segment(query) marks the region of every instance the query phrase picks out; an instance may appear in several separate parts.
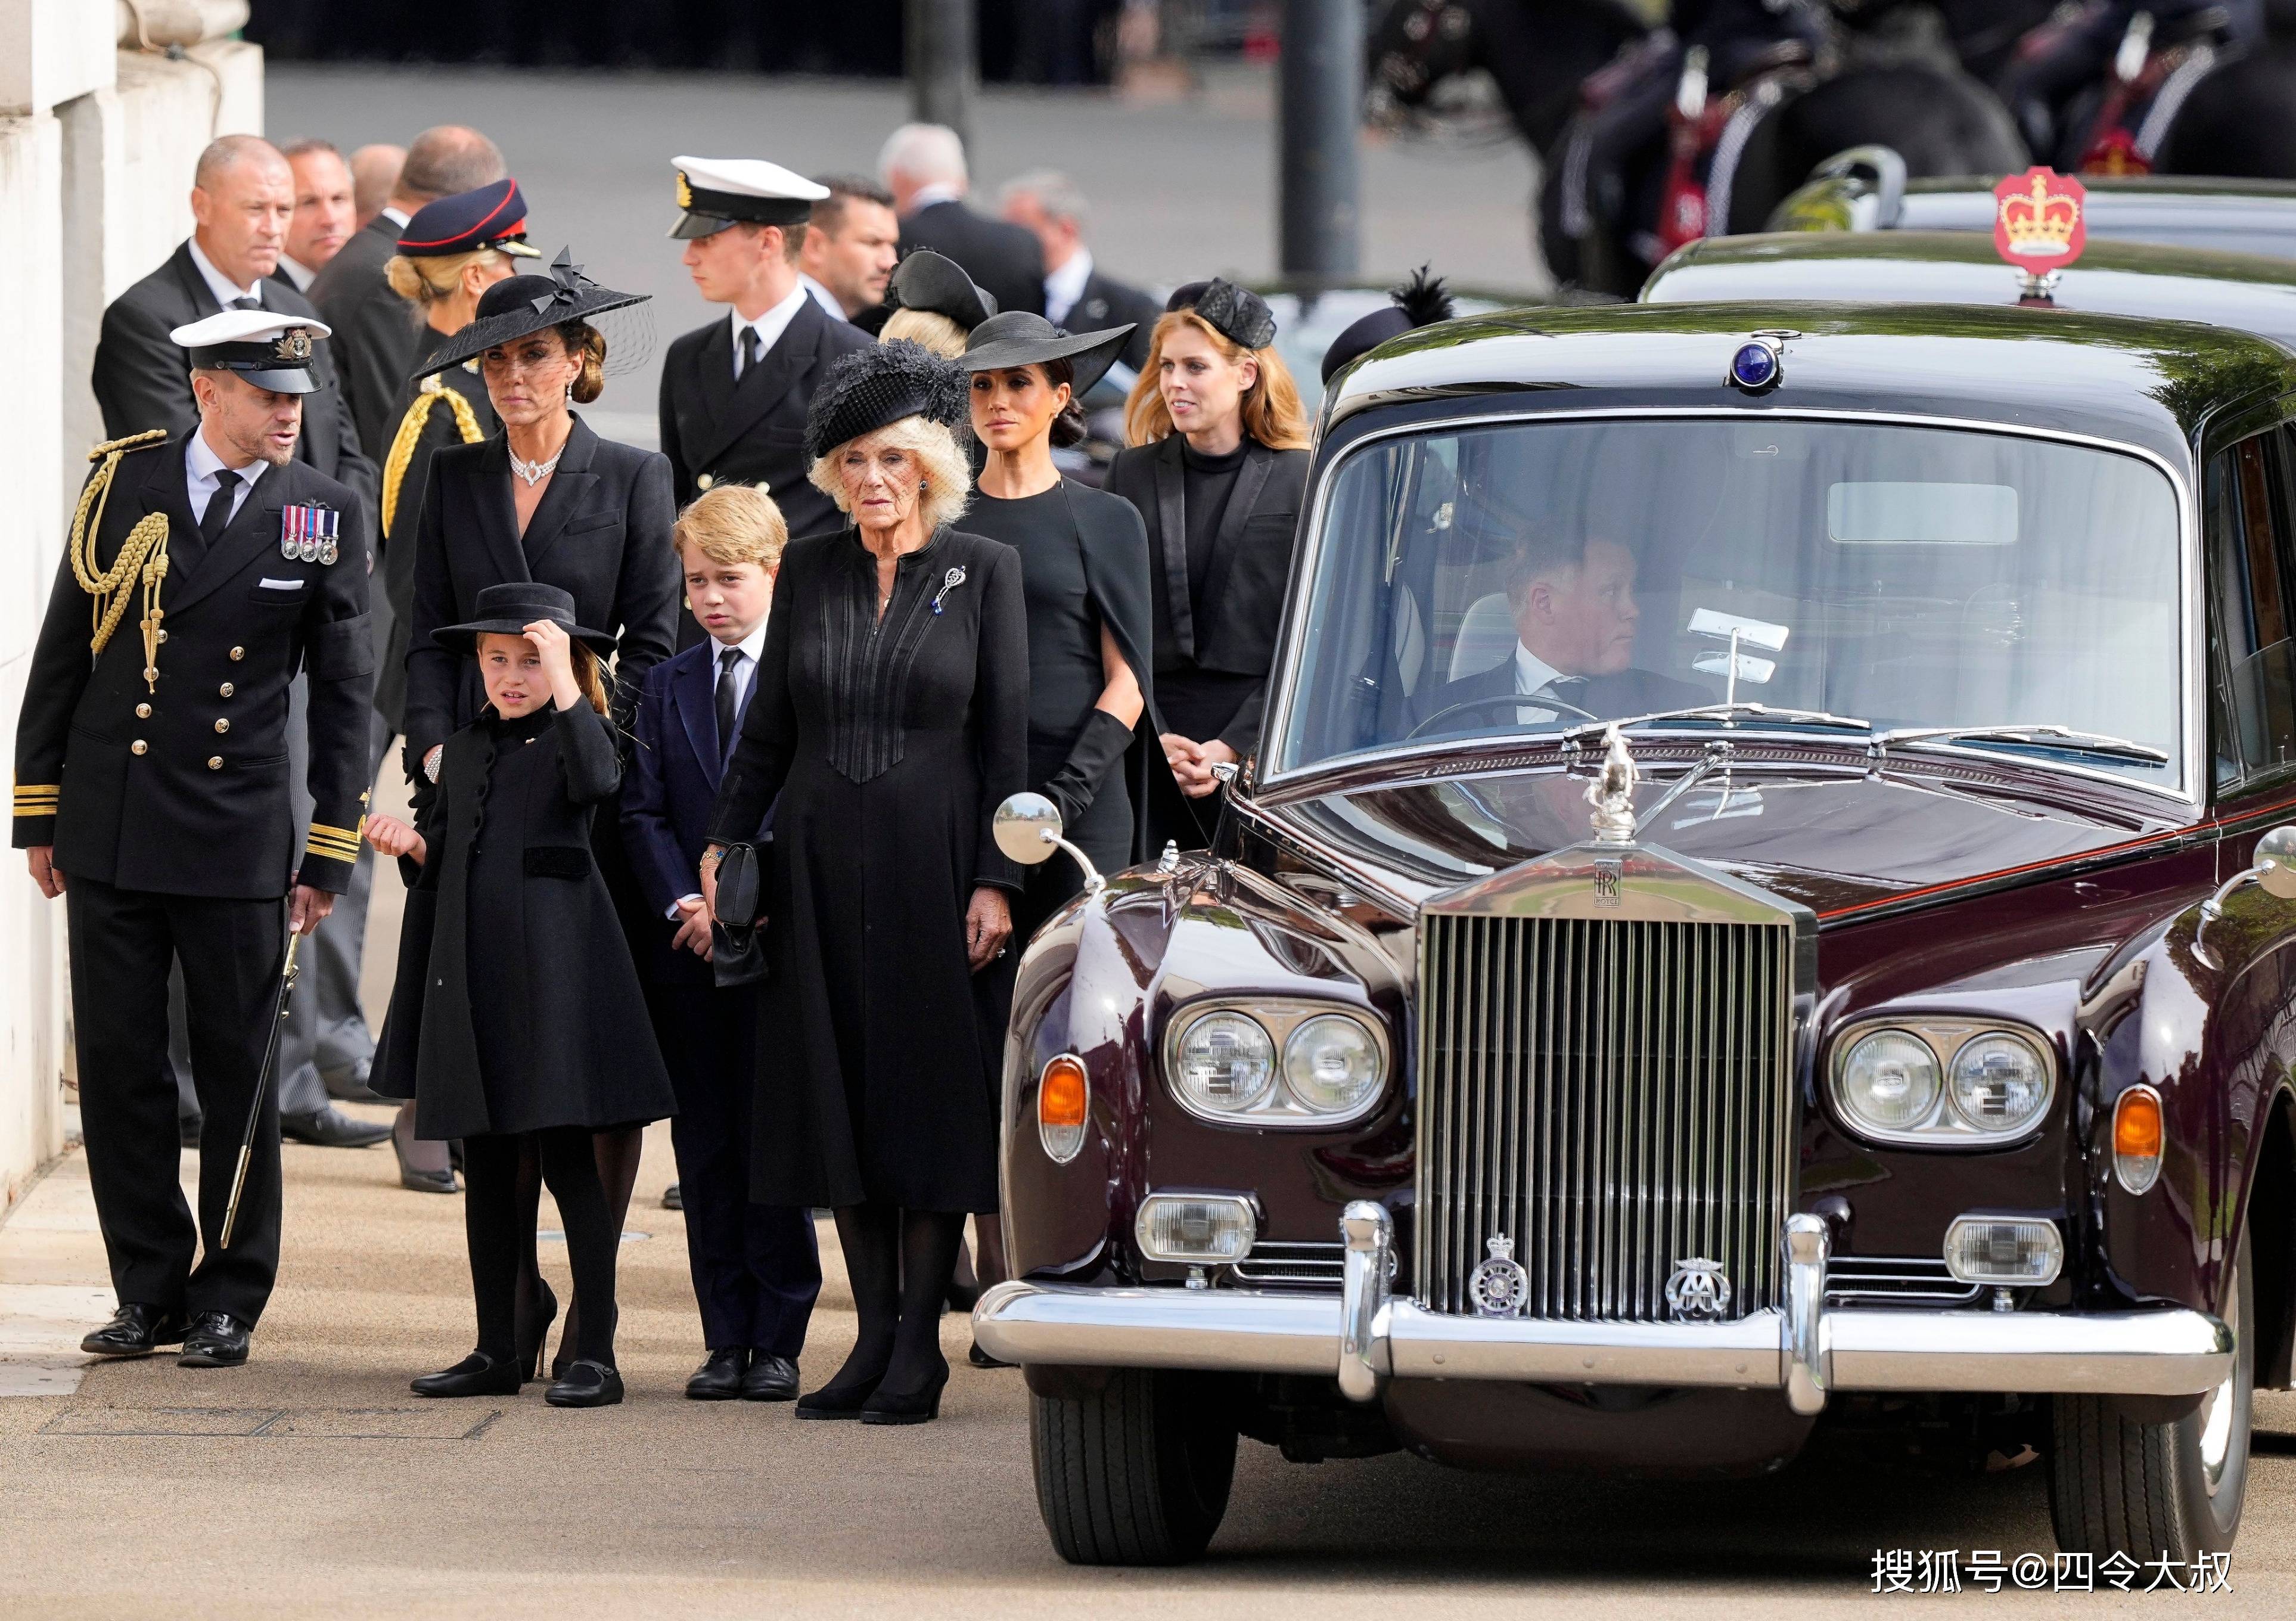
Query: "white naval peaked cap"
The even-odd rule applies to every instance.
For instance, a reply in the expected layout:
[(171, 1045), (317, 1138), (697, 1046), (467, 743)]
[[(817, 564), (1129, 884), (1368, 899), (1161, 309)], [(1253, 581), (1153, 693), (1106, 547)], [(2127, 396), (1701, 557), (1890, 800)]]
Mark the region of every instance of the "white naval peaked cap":
[(676, 173), (676, 202), (685, 213), (670, 235), (688, 239), (711, 234), (736, 222), (789, 226), (804, 221), (813, 203), (829, 196), (828, 189), (780, 165), (760, 160), (678, 156), (672, 160)]
[(332, 336), (332, 328), (316, 316), (301, 316), (262, 309), (226, 309), (170, 332), (170, 340), (189, 350), (226, 344), (275, 341), (292, 331), (302, 331), (316, 340)]
[(317, 318), (261, 309), (227, 309), (172, 331), (169, 339), (185, 350), (189, 366), (195, 370), (220, 369), (234, 372), (256, 387), (280, 393), (309, 393), (320, 387), (311, 370), (316, 342), (330, 336), (332, 329)]

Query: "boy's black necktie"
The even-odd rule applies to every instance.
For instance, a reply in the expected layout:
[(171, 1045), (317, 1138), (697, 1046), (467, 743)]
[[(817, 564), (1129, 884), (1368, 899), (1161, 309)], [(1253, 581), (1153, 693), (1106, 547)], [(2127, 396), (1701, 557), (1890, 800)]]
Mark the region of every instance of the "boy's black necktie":
[(736, 675), (742, 652), (739, 647), (726, 647), (719, 656), (720, 670), (715, 690), (715, 709), (721, 762), (729, 757), (734, 747), (737, 723)]

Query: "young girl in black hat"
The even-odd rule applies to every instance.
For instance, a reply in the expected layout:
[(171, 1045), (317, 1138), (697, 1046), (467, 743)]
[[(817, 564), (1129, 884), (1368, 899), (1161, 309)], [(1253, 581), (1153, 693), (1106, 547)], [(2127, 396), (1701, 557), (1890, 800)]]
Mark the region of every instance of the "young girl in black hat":
[(574, 1358), (546, 1394), (552, 1405), (595, 1407), (623, 1399), (613, 1349), (618, 1231), (591, 1149), (594, 1131), (642, 1125), (676, 1111), (630, 954), (589, 844), (593, 808), (617, 792), (622, 769), (597, 653), (613, 639), (577, 625), (571, 594), (544, 584), (489, 585), (477, 595), (478, 619), (437, 631), (440, 644), (474, 655), (488, 708), (445, 742), (437, 778), (418, 798), (418, 828), (380, 815), (369, 819), (365, 834), (381, 854), (400, 857), (411, 885), (396, 984), (377, 1067), (379, 1092), (415, 1099), (418, 1136), (464, 1140), (467, 1233), (479, 1331), (476, 1350), (454, 1367), (413, 1380), (415, 1394), (437, 1396), (513, 1394), (536, 1371), (515, 1342), (515, 1304), (525, 1224), (517, 1174), (523, 1142), (533, 1138), (566, 1235), (579, 1314)]

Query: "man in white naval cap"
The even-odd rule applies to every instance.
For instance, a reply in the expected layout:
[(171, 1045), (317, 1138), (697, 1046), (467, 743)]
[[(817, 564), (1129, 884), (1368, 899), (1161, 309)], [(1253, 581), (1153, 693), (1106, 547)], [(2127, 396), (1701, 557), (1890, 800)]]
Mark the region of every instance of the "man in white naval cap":
[[(800, 284), (799, 260), (812, 207), (828, 190), (778, 165), (762, 160), (680, 157), (674, 160), (678, 220), (669, 235), (685, 242), (683, 260), (705, 299), (729, 307), (728, 315), (675, 340), (665, 354), (660, 401), (660, 447), (671, 462), (679, 506), (721, 482), (764, 487), (780, 507), (793, 537), (835, 528), (840, 521), (832, 503), (809, 482), (802, 431), (812, 393), (837, 357), (871, 344), (870, 335), (825, 315)], [(681, 648), (700, 637), (688, 614), (681, 619)]]
[[(368, 736), (373, 675), (364, 495), (297, 457), (306, 400), (323, 386), (314, 365), (329, 329), (313, 317), (230, 308), (171, 331), (198, 415), (189, 429), (166, 423), (99, 446), (30, 660), (17, 732), (12, 837), (42, 893), (66, 902), (85, 1150), (119, 1309), (82, 1347), (97, 1356), (139, 1356), (179, 1343), (184, 1367), (242, 1363), (277, 1271), (281, 1203), (278, 1099), (265, 1093), (231, 1246), (219, 1234), (275, 1016), (287, 930), (313, 931), (352, 879), (371, 777)], [(190, 1053), (204, 1119), (196, 1213), (179, 1191), (176, 1089), (166, 1065), (169, 973), (179, 965), (186, 993)], [(308, 682), (307, 818), (291, 812), (289, 687)]]

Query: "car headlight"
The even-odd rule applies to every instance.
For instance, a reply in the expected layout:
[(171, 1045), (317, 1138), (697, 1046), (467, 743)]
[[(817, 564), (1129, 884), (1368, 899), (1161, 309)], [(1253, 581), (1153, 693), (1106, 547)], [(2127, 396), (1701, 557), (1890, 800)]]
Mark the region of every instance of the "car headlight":
[(1299, 1103), (1319, 1114), (1341, 1115), (1354, 1112), (1375, 1093), (1384, 1080), (1382, 1053), (1371, 1032), (1355, 1018), (1335, 1013), (1311, 1017), (1295, 1027), (1284, 1045), (1283, 1075), (1286, 1085)]
[(1928, 1044), (1912, 1033), (1887, 1028), (1865, 1036), (1851, 1048), (1841, 1068), (1837, 1094), (1847, 1114), (1858, 1125), (1883, 1133), (1900, 1133), (1924, 1124), (1934, 1111), (1940, 1085), (1938, 1060)]
[(1275, 1045), (1265, 1028), (1249, 1015), (1232, 1011), (1214, 1011), (1190, 1022), (1180, 1041), (1173, 1081), (1184, 1099), (1211, 1113), (1231, 1115), (1250, 1109), (1267, 1097), (1275, 1079)]
[(1972, 1038), (1960, 1048), (1953, 1061), (1949, 1094), (1956, 1113), (1972, 1128), (1988, 1134), (2015, 1132), (2032, 1123), (2046, 1106), (2051, 1090), (2048, 1067), (2028, 1042), (2007, 1034), (1992, 1032)]
[(1994, 1145), (2023, 1138), (2041, 1127), (2056, 1091), (2055, 1058), (2041, 1034), (1963, 1017), (1917, 1015), (1906, 1019), (1849, 1027), (1835, 1038), (1833, 1092), (1837, 1110), (1849, 1127), (1876, 1140), (1938, 1147)]

